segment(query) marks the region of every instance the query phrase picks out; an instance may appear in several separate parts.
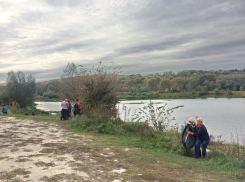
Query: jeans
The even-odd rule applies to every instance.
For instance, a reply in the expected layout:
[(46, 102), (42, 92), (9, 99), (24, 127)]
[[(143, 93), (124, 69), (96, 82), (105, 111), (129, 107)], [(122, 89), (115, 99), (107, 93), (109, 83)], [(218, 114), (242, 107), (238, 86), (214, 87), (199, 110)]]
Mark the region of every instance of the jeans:
[(197, 139), (195, 145), (195, 156), (196, 158), (200, 158), (201, 157), (200, 152), (200, 146), (202, 143), (202, 157), (205, 157), (206, 155), (206, 150), (208, 143), (209, 145), (210, 139), (205, 140), (203, 141), (198, 138)]
[(61, 121), (64, 117), (64, 120), (67, 120), (67, 111), (69, 110), (65, 109), (62, 109), (61, 114), (62, 114), (61, 117)]

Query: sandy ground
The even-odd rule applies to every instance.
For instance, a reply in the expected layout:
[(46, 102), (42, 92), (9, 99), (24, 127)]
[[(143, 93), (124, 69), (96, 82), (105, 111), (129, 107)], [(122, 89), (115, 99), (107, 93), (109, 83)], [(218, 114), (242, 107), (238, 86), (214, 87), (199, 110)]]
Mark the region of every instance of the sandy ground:
[(118, 162), (110, 148), (106, 148), (96, 151), (94, 147), (93, 149), (85, 145), (86, 143), (90, 143), (94, 140), (91, 135), (76, 134), (60, 128), (54, 124), (43, 122), (37, 122), (30, 120), (20, 120), (10, 117), (0, 117), (0, 181), (10, 181), (14, 182), (29, 181), (81, 181), (108, 181), (119, 182), (123, 179), (119, 176), (127, 170), (116, 165), (103, 166), (98, 163), (109, 160), (113, 163), (118, 163)]

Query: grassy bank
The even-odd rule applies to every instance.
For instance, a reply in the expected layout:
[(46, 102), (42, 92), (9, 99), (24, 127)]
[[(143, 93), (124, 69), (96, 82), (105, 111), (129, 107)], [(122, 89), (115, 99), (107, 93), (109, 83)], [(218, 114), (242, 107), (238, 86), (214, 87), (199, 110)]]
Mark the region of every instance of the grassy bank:
[[(134, 166), (134, 170), (130, 170), (130, 175), (132, 175), (136, 181), (162, 181), (166, 180), (173, 181), (195, 181), (195, 176), (199, 174), (198, 181), (241, 181), (245, 179), (245, 167), (244, 148), (235, 144), (224, 144), (221, 142), (211, 142), (207, 149), (211, 150), (205, 159), (195, 159), (191, 157), (194, 155), (194, 149), (188, 150), (188, 151), (183, 148), (181, 142), (181, 134), (174, 127), (164, 132), (156, 132), (143, 123), (127, 123), (117, 120), (104, 121), (102, 116), (98, 116), (96, 120), (84, 116), (78, 117), (65, 121), (60, 121), (58, 116), (53, 116), (43, 112), (36, 113), (36, 116), (26, 116), (15, 111), (15, 115), (10, 109), (8, 116), (13, 116), (22, 119), (31, 119), (37, 121), (54, 122), (64, 128), (68, 129), (73, 132), (84, 133), (89, 133), (93, 134), (97, 149), (100, 148), (105, 148), (114, 147), (120, 155), (118, 155), (118, 159), (124, 159)], [(129, 150), (127, 153), (121, 152), (120, 148), (128, 148), (134, 150)]]
[(58, 102), (62, 100), (59, 98), (51, 98), (43, 96), (38, 95), (36, 96), (35, 97), (35, 101), (43, 101), (54, 102)]

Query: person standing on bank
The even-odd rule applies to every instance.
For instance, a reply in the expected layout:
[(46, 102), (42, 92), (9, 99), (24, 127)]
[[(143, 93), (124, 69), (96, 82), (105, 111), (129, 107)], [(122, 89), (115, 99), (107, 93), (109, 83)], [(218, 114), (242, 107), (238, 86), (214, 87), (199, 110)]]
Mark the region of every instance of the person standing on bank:
[(191, 135), (197, 136), (197, 138), (195, 144), (195, 158), (199, 158), (201, 157), (200, 152), (200, 146), (202, 143), (202, 157), (204, 158), (206, 155), (206, 150), (208, 143), (209, 145), (210, 139), (210, 138), (206, 128), (203, 124), (203, 122), (202, 117), (201, 119), (200, 117), (196, 119), (196, 123), (197, 131), (192, 132), (190, 131), (186, 132)]
[(8, 109), (6, 105), (4, 104), (2, 109), (2, 113), (5, 114), (7, 114)]
[(68, 99), (65, 99), (61, 104), (62, 109), (61, 114), (62, 114), (61, 117), (61, 121), (62, 119), (67, 120), (68, 109), (69, 107)]
[(78, 109), (77, 114), (81, 115), (81, 104), (79, 100), (77, 99), (76, 98), (76, 103), (78, 107)]
[(72, 107), (70, 101), (68, 99), (68, 103), (69, 105), (67, 115), (67, 119), (71, 118), (71, 113)]

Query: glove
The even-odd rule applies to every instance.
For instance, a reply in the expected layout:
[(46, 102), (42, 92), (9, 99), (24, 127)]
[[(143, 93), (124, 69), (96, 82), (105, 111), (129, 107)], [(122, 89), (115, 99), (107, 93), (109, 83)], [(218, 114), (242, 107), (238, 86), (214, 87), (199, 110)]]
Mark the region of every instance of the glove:
[(187, 134), (192, 135), (195, 133), (188, 131)]

